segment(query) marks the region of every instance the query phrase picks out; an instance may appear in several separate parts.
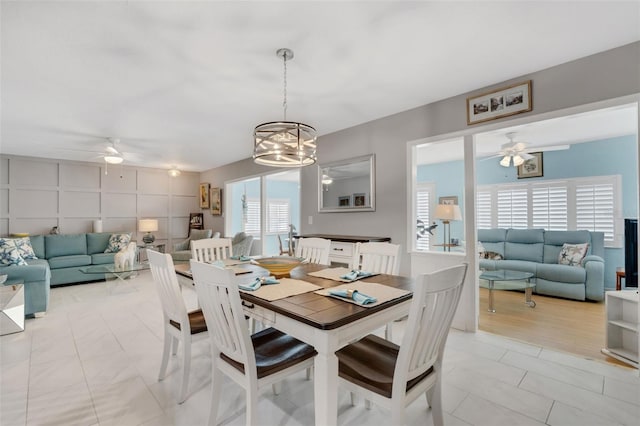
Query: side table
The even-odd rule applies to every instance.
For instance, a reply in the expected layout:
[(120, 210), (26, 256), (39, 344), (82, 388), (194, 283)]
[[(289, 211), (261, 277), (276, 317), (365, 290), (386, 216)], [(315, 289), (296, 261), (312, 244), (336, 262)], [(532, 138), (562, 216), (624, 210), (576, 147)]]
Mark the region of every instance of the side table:
[(626, 279), (625, 269), (620, 267), (616, 269), (616, 291), (620, 291), (622, 287), (621, 284), (621, 279), (624, 278)]
[(161, 253), (165, 253), (165, 244), (147, 244), (145, 245), (138, 245), (138, 263), (143, 263), (148, 261), (148, 257), (146, 253), (146, 249), (151, 249), (157, 251)]
[(24, 331), (24, 280), (8, 280), (4, 285), (0, 285), (0, 335), (15, 333)]

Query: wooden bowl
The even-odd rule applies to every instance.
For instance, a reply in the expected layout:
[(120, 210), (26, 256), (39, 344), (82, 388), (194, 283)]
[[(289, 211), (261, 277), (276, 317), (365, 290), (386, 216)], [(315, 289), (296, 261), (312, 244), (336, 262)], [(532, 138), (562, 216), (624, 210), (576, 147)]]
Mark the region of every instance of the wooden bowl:
[(261, 267), (268, 270), (275, 278), (290, 277), (290, 271), (301, 264), (302, 260), (294, 257), (278, 256), (268, 257), (254, 260), (256, 264)]

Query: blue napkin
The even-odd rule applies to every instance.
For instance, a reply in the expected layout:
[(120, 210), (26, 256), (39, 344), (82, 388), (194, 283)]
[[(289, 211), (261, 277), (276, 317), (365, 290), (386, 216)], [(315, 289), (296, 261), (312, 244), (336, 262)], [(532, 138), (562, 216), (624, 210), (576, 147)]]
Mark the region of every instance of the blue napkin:
[(330, 290), (329, 294), (345, 298), (349, 298), (353, 300), (358, 304), (363, 305), (371, 304), (377, 302), (377, 299), (359, 292), (356, 290), (351, 291), (344, 289), (338, 289), (336, 290)]
[(217, 260), (210, 263), (210, 264), (222, 269), (226, 268), (226, 266), (222, 260)]
[(348, 273), (339, 277), (343, 279), (352, 281), (357, 279), (367, 277), (372, 275), (372, 273), (358, 270), (353, 270)]
[(252, 259), (248, 256), (242, 255), (237, 255), (235, 256), (231, 256), (230, 259), (244, 261), (249, 261)]
[(247, 284), (238, 284), (239, 288), (246, 291), (255, 291), (259, 289), (263, 285), (277, 284), (280, 282), (272, 276), (266, 277), (258, 277), (253, 281)]

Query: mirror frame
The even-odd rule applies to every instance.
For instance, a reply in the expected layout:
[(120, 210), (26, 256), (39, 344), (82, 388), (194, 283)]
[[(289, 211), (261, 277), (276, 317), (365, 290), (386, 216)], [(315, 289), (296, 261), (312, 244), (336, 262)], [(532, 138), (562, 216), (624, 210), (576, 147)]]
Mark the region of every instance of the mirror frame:
[[(375, 170), (375, 154), (370, 154), (368, 155), (337, 161), (321, 164), (318, 167), (318, 213), (349, 212), (366, 212), (375, 211), (375, 183), (376, 179)], [(324, 206), (323, 201), (322, 169), (356, 163), (360, 163), (361, 162), (369, 162), (369, 168), (370, 183), (369, 188), (369, 200), (370, 202), (368, 206), (360, 207), (351, 206), (347, 207), (332, 207)]]

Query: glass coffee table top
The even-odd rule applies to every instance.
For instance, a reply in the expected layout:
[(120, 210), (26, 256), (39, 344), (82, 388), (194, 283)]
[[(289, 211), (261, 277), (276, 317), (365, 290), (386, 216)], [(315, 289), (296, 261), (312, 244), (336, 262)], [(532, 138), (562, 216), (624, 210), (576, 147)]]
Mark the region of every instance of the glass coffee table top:
[(498, 270), (481, 271), (479, 278), (479, 283), (480, 287), (485, 288), (489, 290), (489, 312), (495, 313), (493, 290), (525, 290), (525, 304), (532, 308), (536, 306), (536, 302), (532, 300), (532, 289), (536, 286), (535, 282), (531, 282), (531, 278), (535, 275), (529, 272), (500, 269)]
[(81, 272), (87, 274), (121, 274), (145, 270), (151, 269), (148, 263), (136, 263), (136, 264), (124, 267), (125, 268), (116, 268), (115, 264), (111, 264), (93, 265), (85, 267), (80, 269)]

